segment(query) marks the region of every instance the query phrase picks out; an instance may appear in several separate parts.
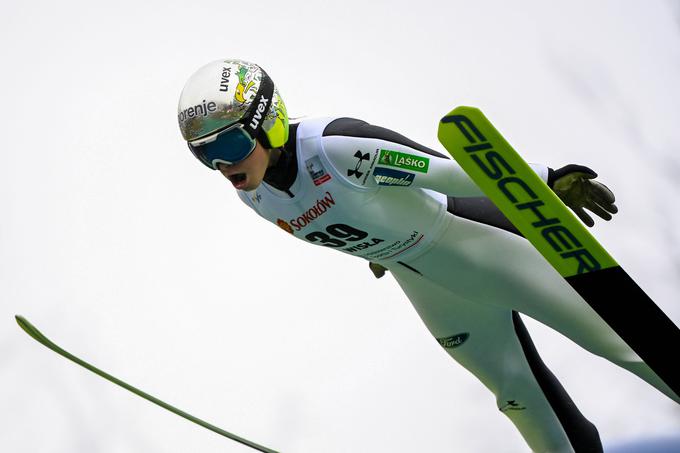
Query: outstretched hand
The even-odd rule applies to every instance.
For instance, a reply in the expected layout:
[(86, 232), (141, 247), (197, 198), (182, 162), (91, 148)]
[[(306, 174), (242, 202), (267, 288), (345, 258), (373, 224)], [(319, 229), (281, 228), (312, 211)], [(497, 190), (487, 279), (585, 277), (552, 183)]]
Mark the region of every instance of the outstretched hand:
[(369, 262), (369, 267), (372, 272), (376, 278), (380, 278), (384, 276), (387, 269), (379, 264), (374, 262)]
[(593, 218), (584, 210), (587, 209), (607, 221), (612, 219), (612, 214), (618, 213), (618, 208), (614, 205), (615, 197), (612, 191), (603, 184), (595, 180), (597, 173), (585, 166), (571, 164), (551, 172), (549, 180), (550, 187), (567, 206), (572, 209), (585, 224), (591, 228), (594, 224)]

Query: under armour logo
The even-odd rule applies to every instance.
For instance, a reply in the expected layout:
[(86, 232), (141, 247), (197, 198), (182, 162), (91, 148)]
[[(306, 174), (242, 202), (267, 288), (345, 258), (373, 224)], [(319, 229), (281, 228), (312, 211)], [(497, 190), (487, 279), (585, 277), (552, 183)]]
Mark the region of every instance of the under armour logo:
[(363, 161), (369, 161), (369, 153), (363, 153), (358, 149), (354, 155), (354, 157), (358, 159), (354, 169), (347, 169), (347, 176), (354, 176), (359, 180), (364, 173), (359, 171)]
[(511, 410), (525, 410), (526, 408), (527, 407), (521, 405), (514, 400), (506, 400), (507, 402), (506, 404), (498, 408), (501, 412), (505, 412)]

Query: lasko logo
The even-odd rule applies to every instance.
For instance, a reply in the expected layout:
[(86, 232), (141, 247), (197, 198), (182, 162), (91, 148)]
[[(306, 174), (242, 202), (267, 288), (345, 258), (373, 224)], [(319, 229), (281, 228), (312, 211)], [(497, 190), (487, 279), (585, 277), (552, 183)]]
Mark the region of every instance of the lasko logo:
[(396, 151), (381, 149), (380, 152), (379, 165), (385, 165), (404, 169), (423, 173), (427, 173), (429, 166), (429, 158)]
[(196, 117), (200, 116), (204, 117), (217, 110), (217, 104), (213, 101), (206, 103), (203, 99), (202, 103), (188, 108), (178, 113), (178, 118), (180, 122)]
[(469, 333), (465, 332), (461, 333), (448, 337), (442, 338), (437, 338), (437, 340), (442, 347), (447, 348), (455, 348), (462, 345), (469, 337)]
[(261, 119), (262, 119), (267, 103), (270, 101), (263, 96), (261, 96), (257, 107), (256, 112), (251, 121), (250, 126), (252, 129), (256, 129), (259, 125)]
[(227, 92), (229, 88), (229, 79), (231, 75), (231, 68), (229, 67), (223, 67), (222, 74), (221, 73), (220, 91), (225, 92)]
[(297, 231), (305, 227), (323, 214), (335, 204), (332, 194), (330, 192), (326, 192), (324, 198), (316, 201), (316, 203), (309, 209), (296, 218), (290, 220), (290, 223), (294, 228)]
[(391, 186), (409, 186), (413, 183), (415, 176), (414, 174), (392, 169), (377, 167), (373, 170), (373, 175), (378, 185)]
[[(537, 220), (530, 225), (539, 230), (545, 240), (564, 260), (575, 259), (578, 265), (578, 274), (599, 270), (602, 266), (593, 255), (587, 250), (570, 230), (556, 217), (547, 218), (541, 210), (547, 205), (528, 185), (525, 181), (515, 176), (516, 172), (499, 152), (493, 149), (493, 146), (467, 116), (453, 115), (441, 119), (445, 123), (454, 123), (471, 145), (463, 148), (479, 168), (491, 179), (497, 181), (497, 187), (516, 209), (523, 211), (528, 209)], [(515, 194), (509, 190), (511, 186), (516, 186)]]

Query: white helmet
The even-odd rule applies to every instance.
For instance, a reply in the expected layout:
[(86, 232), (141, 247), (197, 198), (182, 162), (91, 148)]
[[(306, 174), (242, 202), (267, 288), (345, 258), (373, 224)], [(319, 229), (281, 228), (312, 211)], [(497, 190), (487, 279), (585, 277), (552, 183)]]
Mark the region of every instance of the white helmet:
[(197, 70), (188, 80), (181, 94), (178, 109), (178, 121), (183, 138), (190, 144), (220, 132), (236, 125), (246, 131), (252, 139), (258, 139), (265, 148), (275, 148), (283, 146), (288, 138), (288, 118), (285, 105), (273, 83), (264, 70), (255, 64), (240, 60), (227, 59), (212, 62)]

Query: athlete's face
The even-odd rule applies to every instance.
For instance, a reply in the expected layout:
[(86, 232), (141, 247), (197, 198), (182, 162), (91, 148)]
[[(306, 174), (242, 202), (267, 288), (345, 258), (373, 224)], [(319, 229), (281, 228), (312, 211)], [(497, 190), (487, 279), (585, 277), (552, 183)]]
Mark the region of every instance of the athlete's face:
[(269, 163), (270, 154), (258, 141), (254, 150), (245, 160), (233, 165), (229, 165), (222, 163), (218, 164), (218, 168), (223, 175), (228, 179), (236, 189), (247, 191), (253, 190), (259, 186), (263, 179)]

